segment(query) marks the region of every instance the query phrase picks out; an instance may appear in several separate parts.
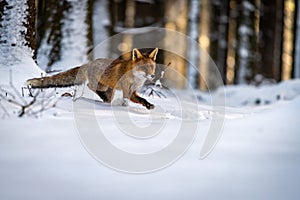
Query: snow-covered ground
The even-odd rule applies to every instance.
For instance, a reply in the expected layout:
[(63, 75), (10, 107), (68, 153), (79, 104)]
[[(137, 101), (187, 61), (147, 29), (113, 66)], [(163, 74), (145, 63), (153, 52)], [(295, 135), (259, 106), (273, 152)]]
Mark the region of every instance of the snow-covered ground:
[[(184, 121), (188, 123), (193, 122), (198, 124), (196, 136), (193, 143), (183, 156), (171, 165), (163, 169), (150, 173), (139, 174), (125, 173), (111, 169), (97, 161), (86, 149), (78, 125), (75, 111), (76, 106), (71, 98), (64, 98), (60, 100), (55, 108), (46, 111), (36, 117), (32, 116), (17, 117), (18, 108), (14, 106), (8, 106), (5, 102), (1, 101), (9, 115), (0, 120), (0, 199), (44, 199), (149, 199), (265, 199), (300, 199), (299, 185), (300, 181), (300, 135), (299, 131), (300, 117), (300, 80), (294, 80), (274, 85), (268, 85), (257, 88), (246, 86), (229, 86), (225, 88), (226, 94), (226, 105), (223, 125), (220, 139), (211, 154), (204, 159), (199, 159), (201, 148), (209, 128), (213, 122), (213, 115), (217, 113), (214, 107), (210, 105), (210, 95), (195, 90), (199, 104), (190, 102), (191, 108), (180, 107), (179, 102), (191, 94), (186, 91), (174, 91), (178, 99), (169, 94), (167, 99), (146, 97), (157, 106), (155, 110), (149, 112), (139, 105), (130, 103), (129, 107), (113, 106), (102, 104), (87, 91), (79, 101), (83, 101), (84, 110), (95, 117), (99, 126), (109, 141), (119, 148), (129, 152), (140, 153), (147, 153), (159, 150), (167, 144), (167, 140), (172, 141), (178, 132), (178, 124)], [(122, 133), (121, 128), (127, 127), (128, 116), (133, 124), (147, 131), (149, 125), (154, 126), (164, 121), (163, 135), (159, 134), (150, 138), (137, 139)], [(19, 89), (27, 78), (39, 76), (41, 72), (32, 61), (26, 60), (13, 68), (12, 72), (14, 85)], [(10, 70), (1, 69), (0, 79), (2, 84), (8, 83)], [(221, 98), (221, 89), (211, 95)], [(57, 96), (68, 89), (58, 90)], [(193, 130), (186, 128), (186, 134)], [(86, 122), (90, 120), (87, 114)], [(4, 111), (0, 110), (1, 117)], [(121, 127), (117, 126), (116, 119)], [(92, 128), (87, 124), (87, 129)]]

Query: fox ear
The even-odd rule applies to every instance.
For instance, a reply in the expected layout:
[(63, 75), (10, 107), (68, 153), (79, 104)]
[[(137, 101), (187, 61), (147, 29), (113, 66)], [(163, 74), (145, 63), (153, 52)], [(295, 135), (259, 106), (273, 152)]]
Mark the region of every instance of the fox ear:
[(132, 51), (132, 60), (134, 60), (139, 59), (143, 57), (140, 51), (136, 48), (135, 47)]
[(155, 61), (156, 59), (157, 54), (158, 52), (158, 48), (156, 48), (149, 54), (149, 58), (150, 58)]

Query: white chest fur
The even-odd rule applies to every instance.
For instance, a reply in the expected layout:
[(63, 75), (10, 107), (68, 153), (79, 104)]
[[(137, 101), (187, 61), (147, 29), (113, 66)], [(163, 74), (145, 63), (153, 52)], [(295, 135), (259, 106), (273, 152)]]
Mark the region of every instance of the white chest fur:
[(135, 87), (135, 89), (137, 89), (143, 86), (146, 80), (147, 80), (145, 72), (141, 71), (133, 70), (133, 74), (134, 78), (133, 87)]

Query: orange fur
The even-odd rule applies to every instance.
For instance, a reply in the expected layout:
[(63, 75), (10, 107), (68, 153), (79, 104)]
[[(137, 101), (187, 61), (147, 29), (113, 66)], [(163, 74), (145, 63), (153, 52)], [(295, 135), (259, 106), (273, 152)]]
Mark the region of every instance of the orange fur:
[(88, 82), (88, 87), (94, 92), (105, 102), (110, 103), (113, 98), (115, 89), (123, 91), (123, 98), (127, 98), (136, 103), (142, 104), (144, 106), (148, 109), (153, 109), (154, 105), (150, 103), (146, 100), (139, 96), (138, 97), (137, 91), (144, 83), (147, 79), (150, 79), (154, 76), (156, 64), (155, 62), (158, 48), (156, 48), (148, 54), (143, 54), (137, 49), (133, 49), (131, 59), (127, 60), (117, 59), (116, 60), (99, 58), (91, 62), (55, 75), (41, 78), (36, 78), (27, 80), (27, 84), (33, 88), (65, 87), (82, 84)]

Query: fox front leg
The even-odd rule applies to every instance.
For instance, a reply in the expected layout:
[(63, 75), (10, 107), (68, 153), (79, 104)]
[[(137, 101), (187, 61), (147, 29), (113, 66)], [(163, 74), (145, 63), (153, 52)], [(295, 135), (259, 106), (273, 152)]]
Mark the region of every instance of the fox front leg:
[(142, 104), (144, 106), (149, 110), (152, 109), (154, 109), (155, 106), (147, 101), (147, 100), (139, 96), (136, 92), (137, 91), (134, 91), (130, 98), (130, 100), (136, 103)]

